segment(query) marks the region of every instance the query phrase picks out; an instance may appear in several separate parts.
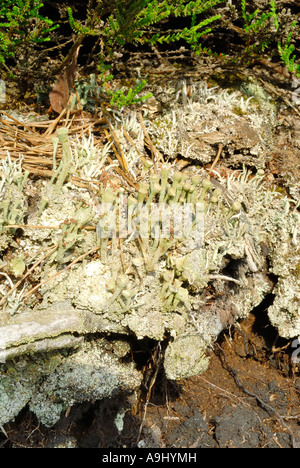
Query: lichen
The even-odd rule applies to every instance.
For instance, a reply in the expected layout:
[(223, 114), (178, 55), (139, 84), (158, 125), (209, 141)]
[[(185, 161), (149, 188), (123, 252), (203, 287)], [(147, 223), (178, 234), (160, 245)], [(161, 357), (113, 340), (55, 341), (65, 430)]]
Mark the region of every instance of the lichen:
[(28, 356), (14, 361), (9, 361), (1, 366), (0, 385), (0, 424), (2, 425), (14, 418), (27, 403), (30, 409), (45, 426), (51, 426), (59, 420), (62, 411), (75, 404), (86, 401), (92, 402), (108, 397), (112, 397), (119, 393), (124, 393), (124, 400), (129, 395), (140, 385), (141, 379), (140, 374), (134, 369), (132, 364), (123, 364), (114, 356), (107, 352), (104, 340), (98, 340), (97, 342), (84, 344), (77, 353), (63, 356), (59, 353), (49, 352), (47, 356), (37, 354), (32, 357)]
[[(264, 95), (256, 98), (264, 108), (263, 114), (256, 102), (252, 102), (252, 95), (245, 99), (245, 90), (228, 92), (224, 91), (218, 92), (214, 87), (210, 92), (203, 86), (197, 89), (193, 86), (190, 92), (192, 96), (188, 99), (184, 84), (177, 96), (177, 102), (173, 103), (169, 111), (147, 122), (148, 131), (159, 151), (171, 158), (175, 158), (179, 156), (190, 159), (194, 159), (204, 164), (206, 164), (215, 158), (215, 146), (219, 144), (223, 145), (223, 153), (231, 156), (231, 165), (243, 162), (248, 164), (253, 163), (258, 167), (264, 167), (265, 151), (270, 145), (270, 136), (274, 127), (275, 108)], [(236, 113), (237, 106), (241, 109), (242, 115)]]
[(44, 376), (54, 371), (60, 361), (60, 357), (49, 353), (47, 357), (41, 356), (32, 358), (25, 356), (15, 361), (9, 361), (5, 364), (1, 364), (0, 383), (0, 424), (2, 425), (14, 419), (22, 408), (28, 403), (33, 396), (37, 386)]
[(299, 278), (291, 276), (287, 278), (280, 277), (273, 292), (275, 296), (274, 303), (268, 308), (268, 315), (273, 326), (277, 328), (280, 336), (289, 339), (295, 338), (300, 336), (300, 317), (299, 313), (300, 305), (300, 283)]
[(92, 402), (106, 398), (113, 397), (119, 393), (124, 393), (124, 399), (130, 394), (140, 385), (141, 379), (140, 373), (133, 368), (133, 364), (123, 364), (115, 357), (107, 352), (100, 339), (98, 342), (91, 343), (87, 343), (75, 354), (63, 360), (62, 364), (56, 368), (56, 372), (48, 375), (41, 384), (30, 400), (29, 407), (36, 415), (39, 420), (47, 426), (51, 426), (60, 419), (61, 412), (76, 403), (87, 402)]
[[(0, 234), (11, 225), (15, 225), (22, 224), (27, 210), (27, 203), (25, 195), (22, 193), (29, 173), (22, 170), (22, 160), (12, 161), (8, 152), (7, 158), (5, 160), (1, 160), (1, 170), (0, 193)], [(15, 232), (15, 228), (10, 228), (10, 232)]]
[[(98, 340), (98, 333), (107, 334), (117, 333), (119, 338), (167, 340), (164, 365), (168, 379), (180, 379), (205, 371), (209, 360), (205, 353), (224, 328), (247, 316), (271, 291), (276, 298), (268, 311), (270, 319), (284, 337), (300, 336), (299, 249), (300, 224), (297, 201), (269, 189), (264, 182), (265, 151), (269, 143), (269, 132), (266, 139), (260, 134), (268, 124), (272, 127), (273, 109), (270, 103), (265, 123), (260, 116), (253, 99), (246, 99), (239, 93), (221, 93), (200, 88), (189, 102), (183, 91), (178, 93), (178, 104), (163, 115), (144, 121), (147, 130), (159, 150), (171, 158), (180, 155), (206, 162), (214, 158), (219, 140), (234, 163), (245, 161), (259, 168), (256, 174), (243, 170), (223, 178), (214, 170), (215, 180), (196, 167), (180, 171), (169, 162), (160, 162), (160, 169), (148, 159), (143, 147), (143, 133), (137, 115), (119, 116), (121, 125), (114, 129), (125, 155), (129, 140), (123, 136), (129, 131), (134, 144), (127, 160), (130, 175), (135, 179), (136, 191), (111, 177), (111, 168), (107, 168), (108, 177), (105, 184), (94, 185), (93, 177), (99, 175), (109, 147), (97, 153), (92, 141), (82, 141), (75, 151), (73, 140), (65, 150), (68, 154), (50, 182), (41, 188), (43, 198), (35, 210), (28, 212), (25, 191), (27, 174), (22, 172), (20, 163), (2, 162), (6, 176), (1, 181), (0, 209), (2, 228), (0, 246), (15, 253), (1, 264), (0, 360), (5, 363), (1, 369), (0, 424), (10, 421), (27, 402), (40, 421), (51, 426), (68, 405), (112, 396), (124, 384), (120, 376), (124, 371), (128, 382), (123, 388), (133, 388), (141, 377), (129, 366), (123, 368), (118, 359), (117, 344), (115, 354), (108, 355)], [(73, 173), (91, 180), (90, 190), (73, 185), (70, 179)], [(16, 243), (13, 223), (23, 223), (23, 233)], [(22, 283), (22, 271), (36, 262), (37, 266)], [(238, 105), (248, 115), (238, 116), (232, 110)], [(52, 367), (52, 356), (63, 359)], [(38, 295), (28, 292), (34, 282)], [(273, 290), (269, 275), (278, 282)], [(215, 127), (221, 116), (224, 128)], [(233, 149), (240, 150), (239, 160)], [(55, 351), (61, 347), (66, 354)], [(127, 376), (133, 372), (133, 381)]]
[(167, 378), (174, 380), (174, 379), (179, 380), (190, 376), (189, 370), (186, 364), (189, 361), (194, 370), (195, 375), (203, 373), (208, 368), (209, 358), (205, 356), (207, 345), (200, 335), (194, 334), (192, 335), (180, 336), (168, 346), (165, 355), (164, 366)]

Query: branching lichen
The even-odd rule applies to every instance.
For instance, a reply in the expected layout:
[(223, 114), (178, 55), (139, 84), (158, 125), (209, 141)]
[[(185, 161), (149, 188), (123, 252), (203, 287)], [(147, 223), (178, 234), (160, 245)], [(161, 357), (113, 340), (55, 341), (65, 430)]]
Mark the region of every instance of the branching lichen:
[[(40, 206), (39, 211), (40, 216), (44, 209), (48, 204), (50, 200), (54, 200), (60, 193), (63, 185), (67, 179), (71, 175), (72, 165), (73, 165), (72, 158), (72, 154), (68, 134), (67, 128), (63, 127), (57, 130), (57, 135), (58, 139), (62, 146), (62, 153), (63, 155), (60, 163), (57, 169), (47, 185), (45, 192), (42, 197)], [(57, 143), (53, 142), (54, 148), (54, 154), (56, 151), (56, 144)]]
[[(259, 168), (255, 174), (245, 170), (228, 173), (223, 179), (215, 170), (209, 175), (197, 166), (179, 171), (177, 163), (149, 161), (142, 143), (141, 122), (131, 115), (123, 119), (127, 126), (123, 133), (122, 115), (117, 113), (121, 125), (114, 129), (127, 160), (129, 173), (135, 178), (135, 184), (127, 186), (106, 166), (107, 173), (95, 191), (92, 179), (90, 189), (74, 187), (68, 178), (73, 173), (88, 179), (100, 176), (107, 149), (97, 153), (92, 141), (68, 142), (66, 131), (60, 136), (64, 156), (49, 184), (44, 187), (40, 208), (28, 214), (29, 225), (24, 224), (18, 244), (14, 238), (16, 223), (25, 223), (27, 206), (24, 191), (27, 176), (21, 170), (20, 163), (2, 162), (6, 178), (1, 179), (0, 213), (2, 220), (1, 245), (11, 253), (2, 263), (0, 292), (4, 306), (0, 313), (1, 357), (14, 357), (41, 349), (46, 352), (59, 346), (81, 346), (86, 334), (115, 334), (142, 339), (146, 337), (158, 341), (170, 338), (165, 355), (164, 368), (168, 378), (179, 379), (205, 370), (208, 363), (205, 351), (225, 327), (244, 317), (271, 292), (276, 296), (268, 312), (271, 320), (283, 336), (300, 335), (299, 326), (300, 295), (299, 280), (300, 262), (299, 241), (300, 231), (299, 202), (269, 189), (264, 182), (264, 150), (268, 142), (260, 138), (260, 117), (249, 99), (237, 94), (214, 93), (202, 86), (189, 101), (184, 85), (178, 95), (178, 103), (185, 101), (185, 114), (176, 108), (162, 116), (144, 122), (148, 132), (165, 156), (175, 157), (179, 154), (197, 157), (203, 162), (212, 159), (220, 138), (226, 152), (235, 161), (236, 153), (232, 149), (236, 145), (241, 152), (241, 159)], [(0, 400), (1, 409), (13, 397), (12, 412), (6, 412), (6, 418), (12, 418), (28, 401), (40, 420), (50, 425), (57, 419), (65, 404), (84, 401), (84, 392), (92, 381), (92, 397), (98, 398), (98, 379), (94, 380), (87, 367), (81, 374), (76, 366), (76, 383), (83, 377), (85, 385), (69, 397), (65, 376), (69, 375), (67, 362), (61, 374), (51, 372), (36, 394), (36, 379), (14, 390), (3, 390)], [(231, 109), (238, 104), (245, 111), (249, 111), (248, 120), (236, 115)], [(124, 136), (130, 127), (133, 151), (128, 155), (125, 148), (130, 139)], [(51, 401), (46, 394), (50, 390), (64, 402)], [(272, 102), (264, 125), (272, 125)], [(224, 128), (216, 129), (215, 116), (216, 111)], [(274, 290), (268, 278), (269, 272), (277, 281)], [(34, 283), (33, 291), (40, 291), (37, 297), (27, 289), (30, 283)], [(17, 394), (24, 390), (23, 397), (18, 404)], [(80, 343), (70, 338), (80, 338)]]
[(28, 176), (28, 171), (23, 172), (20, 159), (16, 161), (12, 161), (8, 152), (7, 158), (1, 161), (0, 201), (0, 234), (5, 226), (17, 224), (22, 224), (27, 209), (27, 205), (25, 197), (23, 194), (23, 189), (26, 183)]

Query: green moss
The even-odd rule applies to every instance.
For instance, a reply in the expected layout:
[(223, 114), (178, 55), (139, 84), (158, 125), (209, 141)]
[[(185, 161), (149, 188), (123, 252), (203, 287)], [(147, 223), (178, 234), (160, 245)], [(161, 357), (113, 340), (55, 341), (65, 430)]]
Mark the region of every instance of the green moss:
[(235, 106), (232, 111), (235, 114), (239, 116), (243, 116), (247, 114), (247, 112), (243, 111), (239, 106)]

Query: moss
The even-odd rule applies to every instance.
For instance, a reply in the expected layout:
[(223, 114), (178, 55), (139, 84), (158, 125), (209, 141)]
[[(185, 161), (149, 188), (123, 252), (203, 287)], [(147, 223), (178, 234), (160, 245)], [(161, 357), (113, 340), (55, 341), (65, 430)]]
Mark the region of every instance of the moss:
[(236, 106), (235, 106), (232, 111), (235, 115), (239, 116), (243, 116), (247, 113), (240, 108), (242, 107)]
[(292, 269), (292, 274), (298, 279), (300, 276), (300, 262), (296, 264)]

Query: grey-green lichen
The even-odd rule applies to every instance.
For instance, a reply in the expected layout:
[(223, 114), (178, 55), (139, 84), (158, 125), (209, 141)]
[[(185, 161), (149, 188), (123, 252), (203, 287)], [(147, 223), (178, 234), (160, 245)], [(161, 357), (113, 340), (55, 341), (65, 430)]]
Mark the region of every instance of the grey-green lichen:
[[(299, 206), (300, 200), (296, 201), (280, 194), (274, 190), (268, 190), (264, 185), (260, 185), (260, 179), (259, 175), (250, 182), (249, 176), (240, 177), (238, 182), (228, 181), (237, 192), (241, 192), (250, 209), (248, 217), (251, 222), (253, 232), (258, 242), (264, 245), (267, 250), (268, 260), (270, 264), (268, 272), (273, 274), (278, 279), (273, 291), (274, 301), (267, 311), (271, 322), (278, 329), (280, 336), (292, 338), (300, 335), (300, 276), (299, 272), (300, 258), (300, 223)], [(253, 199), (253, 190), (256, 195)]]
[[(1, 170), (0, 193), (0, 233), (2, 233), (5, 226), (20, 224), (22, 224), (27, 208), (27, 202), (23, 190), (29, 173), (22, 170), (21, 161), (22, 160), (12, 161), (9, 154), (5, 160), (1, 160)], [(13, 227), (11, 232), (16, 232)]]
[(9, 361), (5, 364), (0, 365), (0, 424), (2, 425), (14, 419), (19, 412), (30, 400), (33, 396), (39, 381), (45, 376), (54, 372), (61, 359), (59, 355), (48, 353), (47, 357), (41, 356), (36, 356), (32, 358), (25, 356), (15, 361)]
[[(186, 86), (184, 82), (177, 95), (177, 102), (173, 103), (169, 111), (162, 115), (159, 115), (148, 124), (148, 130), (158, 150), (172, 158), (181, 157), (198, 160), (205, 164), (211, 161), (216, 155), (215, 149), (218, 144), (222, 144), (225, 153), (230, 155), (231, 166), (243, 162), (252, 163), (259, 167), (264, 167), (266, 150), (270, 147), (270, 136), (274, 127), (275, 106), (268, 100), (261, 102), (245, 95), (245, 90), (229, 92), (225, 90), (219, 91), (214, 88), (210, 90), (204, 85), (198, 89), (192, 86), (190, 92), (191, 97), (187, 96)], [(238, 106), (244, 115), (237, 115), (235, 110)], [(262, 112), (260, 106), (264, 108)]]
[(71, 174), (72, 170), (72, 155), (68, 133), (67, 128), (63, 127), (57, 130), (57, 137), (54, 139), (52, 139), (53, 143), (53, 159), (55, 162), (55, 153), (56, 155), (58, 140), (62, 146), (62, 158), (58, 167), (54, 172), (54, 173), (47, 185), (44, 194), (42, 195), (41, 202), (39, 210), (39, 216), (43, 211), (44, 209), (50, 201), (56, 198), (59, 194), (64, 184), (67, 179)]
[(181, 379), (191, 376), (186, 365), (187, 360), (194, 369), (195, 375), (200, 374), (207, 370), (209, 362), (209, 358), (205, 354), (206, 344), (201, 335), (195, 333), (190, 335), (184, 335), (180, 336), (171, 343), (166, 350), (164, 363), (166, 371), (166, 377), (172, 380)]
[(104, 340), (99, 340), (92, 343), (84, 343), (77, 353), (64, 354), (52, 352), (47, 355), (38, 354), (31, 357), (27, 356), (1, 365), (0, 384), (0, 424), (2, 425), (13, 419), (27, 403), (30, 409), (37, 417), (40, 422), (47, 426), (51, 426), (58, 421), (63, 411), (76, 403), (87, 402), (92, 402), (106, 398), (112, 397), (120, 393), (124, 393), (124, 401), (140, 384), (142, 376), (134, 369), (132, 364), (122, 364), (115, 356), (110, 354)]
[(105, 348), (105, 344), (99, 342), (87, 343), (76, 353), (64, 360), (61, 365), (57, 368), (55, 374), (51, 374), (43, 381), (38, 390), (31, 399), (29, 405), (30, 409), (36, 414), (37, 418), (47, 426), (51, 426), (59, 419), (61, 412), (69, 406), (87, 401), (92, 402), (106, 398), (113, 397), (118, 394), (124, 393), (124, 399), (136, 389), (141, 384), (141, 375), (133, 368), (133, 364), (122, 364), (115, 356), (110, 354)]
[[(169, 379), (178, 379), (203, 372), (209, 363), (205, 352), (225, 327), (247, 316), (271, 290), (276, 297), (268, 311), (270, 319), (284, 337), (300, 336), (299, 251), (300, 224), (297, 201), (291, 200), (269, 189), (264, 180), (264, 173), (261, 169), (254, 175), (247, 171), (238, 171), (225, 179), (216, 173), (217, 184), (199, 169), (179, 171), (166, 162), (159, 171), (143, 152), (143, 135), (139, 121), (134, 114), (123, 119), (123, 123), (136, 143), (127, 159), (132, 178), (138, 172), (141, 178), (136, 180), (138, 190), (121, 187), (112, 177), (112, 183), (98, 188), (97, 193), (73, 185), (69, 178), (74, 174), (86, 177), (94, 188), (92, 177), (99, 175), (109, 147), (97, 152), (90, 138), (91, 152), (86, 140), (75, 150), (71, 140), (71, 153), (55, 171), (55, 177), (40, 189), (44, 197), (35, 211), (28, 211), (25, 193), (27, 174), (22, 172), (20, 163), (13, 163), (9, 158), (2, 164), (8, 176), (1, 181), (0, 205), (2, 224), (0, 243), (3, 249), (14, 250), (13, 255), (1, 264), (0, 359), (2, 363), (0, 402), (1, 425), (13, 418), (28, 403), (40, 421), (51, 426), (66, 407), (78, 402), (110, 396), (119, 387), (115, 375), (102, 375), (96, 360), (123, 372), (120, 362), (103, 355), (96, 344), (87, 344), (86, 339), (95, 333), (116, 334), (120, 337), (150, 338), (157, 341), (169, 339), (163, 366)], [(237, 156), (233, 151), (234, 146), (240, 150), (240, 158), (261, 168), (265, 165), (265, 150), (269, 143), (258, 131), (262, 121), (251, 101), (234, 94), (214, 94), (201, 89), (198, 98), (186, 103), (186, 114), (177, 108), (153, 122), (145, 118), (147, 130), (161, 151), (172, 157), (178, 155), (198, 157), (205, 162), (211, 160), (220, 139), (233, 159)], [(44, 260), (30, 273), (31, 282), (40, 284), (38, 297), (32, 294), (22, 299), (32, 285), (27, 277), (15, 290), (14, 285), (31, 265), (40, 259)], [(41, 228), (25, 227), (17, 244), (10, 224), (26, 222), (30, 225), (37, 225)], [(232, 108), (238, 104), (249, 112), (248, 122), (244, 119), (237, 120)], [(214, 127), (212, 118), (217, 111), (227, 125), (226, 129)], [(188, 134), (177, 141), (179, 129), (177, 119), (179, 114)], [(73, 350), (66, 359), (58, 352), (59, 348)], [(269, 272), (278, 279), (274, 290), (268, 278)], [(52, 356), (61, 358), (53, 373)], [(139, 377), (135, 373), (134, 382), (128, 381), (128, 388), (137, 384)], [(120, 127), (118, 135), (121, 145), (125, 142)], [(209, 107), (210, 117), (207, 128), (204, 121)], [(270, 107), (265, 124), (272, 123)], [(104, 388), (98, 388), (102, 378), (105, 383)], [(199, 128), (189, 127), (197, 121)], [(85, 256), (91, 250), (94, 256)], [(91, 369), (97, 369), (94, 378)], [(191, 209), (183, 216), (188, 205)], [(198, 148), (194, 138), (200, 141)]]
[[(278, 277), (278, 281), (274, 289), (274, 301), (267, 311), (271, 322), (278, 330), (280, 336), (290, 339), (300, 335), (300, 245), (299, 241), (300, 225), (300, 215), (293, 203), (286, 199), (276, 201), (281, 207), (281, 211), (276, 218), (273, 218), (273, 231), (270, 232), (269, 241), (271, 248), (271, 272)], [(276, 231), (276, 236), (273, 235)]]

